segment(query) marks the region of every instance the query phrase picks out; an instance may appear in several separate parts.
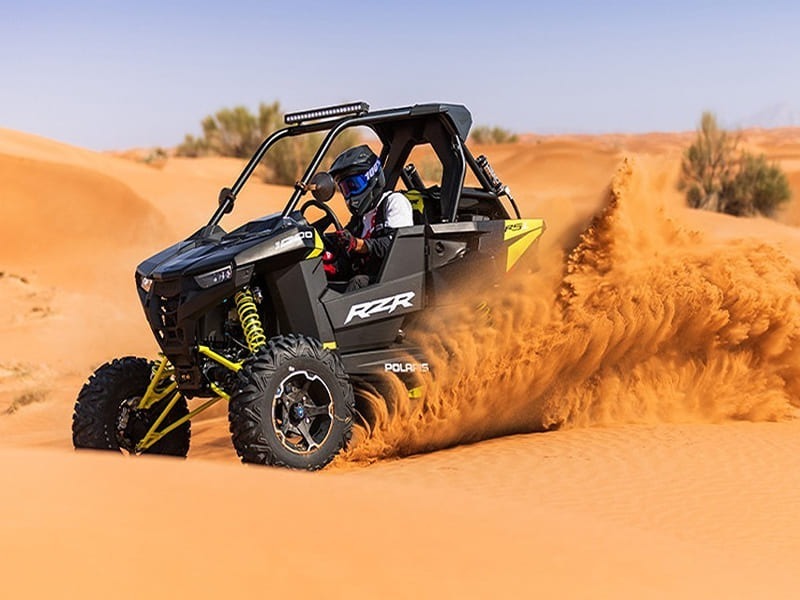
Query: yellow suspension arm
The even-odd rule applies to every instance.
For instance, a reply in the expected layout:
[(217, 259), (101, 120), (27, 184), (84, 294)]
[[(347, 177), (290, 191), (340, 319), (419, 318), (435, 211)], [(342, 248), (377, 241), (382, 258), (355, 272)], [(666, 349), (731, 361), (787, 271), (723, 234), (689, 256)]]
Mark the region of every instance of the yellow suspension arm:
[(230, 396), (215, 384), (211, 384), (211, 388), (217, 395), (217, 397), (209, 399), (198, 407), (168, 426), (159, 432), (158, 428), (163, 422), (170, 410), (174, 407), (181, 395), (180, 392), (176, 392), (174, 397), (167, 406), (136, 447), (136, 452), (141, 452), (149, 448), (169, 433), (182, 425), (221, 400), (230, 400)]
[(237, 372), (242, 369), (243, 365), (239, 362), (234, 362), (215, 352), (206, 346), (200, 345), (198, 348), (198, 352), (232, 371)]
[(165, 380), (169, 378), (173, 373), (172, 367), (168, 366), (168, 359), (163, 355), (161, 360), (153, 375), (145, 393), (139, 402), (137, 409), (147, 409), (167, 396), (177, 388), (177, 383), (173, 382), (165, 388), (159, 389), (160, 384)]
[[(173, 374), (174, 370), (168, 363), (167, 358), (163, 356), (144, 395), (137, 406), (137, 409), (148, 409), (164, 398), (172, 394), (170, 400), (148, 431), (136, 447), (136, 453), (141, 452), (151, 447), (166, 435), (223, 399), (229, 401), (231, 396), (215, 383), (211, 383), (210, 387), (217, 397), (209, 399), (198, 407), (169, 425), (160, 431), (158, 429), (182, 396), (177, 389), (177, 383), (173, 381), (166, 388), (158, 389), (159, 385)], [(242, 368), (242, 364), (233, 362), (204, 346), (199, 346), (199, 352), (235, 372)]]

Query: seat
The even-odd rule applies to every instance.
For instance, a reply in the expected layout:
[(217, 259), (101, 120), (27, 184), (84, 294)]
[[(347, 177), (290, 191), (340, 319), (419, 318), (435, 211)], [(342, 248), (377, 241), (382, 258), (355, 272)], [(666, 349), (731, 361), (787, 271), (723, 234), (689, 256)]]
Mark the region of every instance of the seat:
[(413, 211), (414, 225), (422, 225), (432, 223), (437, 223), (441, 221), (441, 198), (439, 185), (421, 189), (412, 189), (402, 192), (407, 198), (411, 204)]

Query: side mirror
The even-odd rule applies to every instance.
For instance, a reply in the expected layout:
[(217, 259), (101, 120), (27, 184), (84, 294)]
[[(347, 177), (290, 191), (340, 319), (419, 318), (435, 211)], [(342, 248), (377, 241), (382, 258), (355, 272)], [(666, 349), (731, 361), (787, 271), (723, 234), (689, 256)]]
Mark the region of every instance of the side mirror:
[(332, 176), (328, 172), (322, 171), (315, 174), (310, 181), (308, 187), (312, 192), (313, 197), (320, 202), (327, 202), (333, 197), (336, 189), (336, 186)]
[(233, 206), (235, 202), (236, 198), (231, 189), (227, 187), (223, 187), (219, 192), (218, 201), (220, 206), (225, 206), (224, 212), (225, 214), (229, 213), (233, 210)]

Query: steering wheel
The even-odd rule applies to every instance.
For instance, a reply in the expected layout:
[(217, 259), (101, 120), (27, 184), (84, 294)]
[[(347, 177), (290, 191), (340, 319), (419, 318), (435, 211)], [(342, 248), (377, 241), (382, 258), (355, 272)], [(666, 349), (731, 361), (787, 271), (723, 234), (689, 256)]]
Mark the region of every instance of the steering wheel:
[(312, 206), (320, 210), (325, 213), (325, 216), (311, 224), (321, 235), (327, 227), (332, 224), (336, 229), (337, 231), (343, 229), (343, 226), (331, 208), (327, 205), (315, 199), (310, 199), (303, 204), (300, 209), (300, 213), (304, 216), (307, 209)]

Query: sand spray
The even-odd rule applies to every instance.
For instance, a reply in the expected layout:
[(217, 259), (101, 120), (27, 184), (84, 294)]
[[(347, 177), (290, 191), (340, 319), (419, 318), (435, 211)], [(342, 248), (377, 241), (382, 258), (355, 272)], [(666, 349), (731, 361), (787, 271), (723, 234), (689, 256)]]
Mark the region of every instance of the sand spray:
[(427, 350), (433, 372), (424, 378), (425, 397), (410, 400), (398, 383), (385, 400), (376, 392), (362, 392), (358, 401), (367, 417), (357, 426), (353, 442), (339, 460), (360, 462), (424, 452), (503, 435), (570, 427), (659, 422), (717, 422), (727, 420), (784, 420), (796, 415), (800, 400), (800, 276), (786, 257), (771, 245), (752, 240), (716, 241), (675, 223), (659, 199), (665, 181), (649, 176), (636, 160), (624, 160), (605, 194), (603, 208), (570, 248), (541, 248), (539, 270), (533, 273), (518, 272), (496, 289), (481, 290), (463, 306), (428, 314), (419, 343)]

